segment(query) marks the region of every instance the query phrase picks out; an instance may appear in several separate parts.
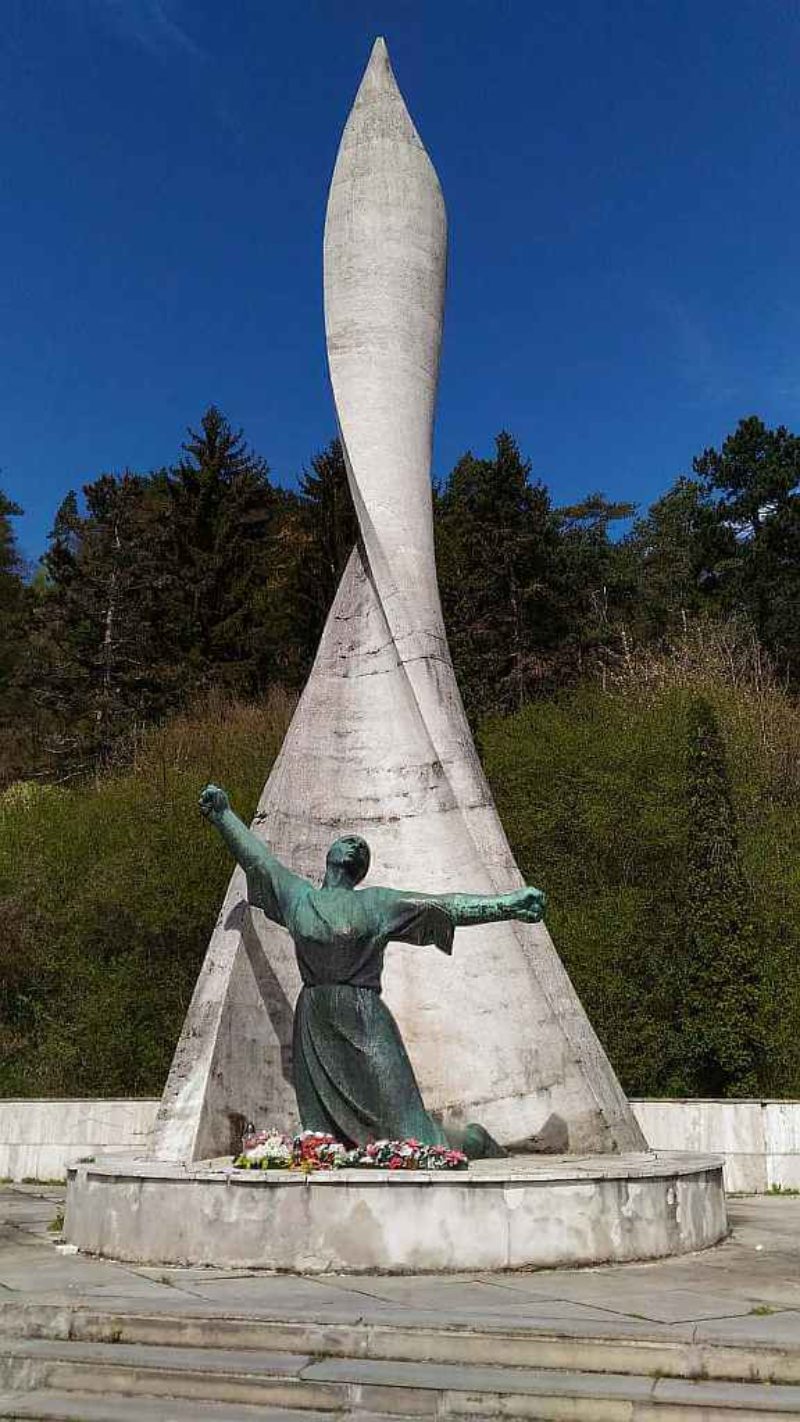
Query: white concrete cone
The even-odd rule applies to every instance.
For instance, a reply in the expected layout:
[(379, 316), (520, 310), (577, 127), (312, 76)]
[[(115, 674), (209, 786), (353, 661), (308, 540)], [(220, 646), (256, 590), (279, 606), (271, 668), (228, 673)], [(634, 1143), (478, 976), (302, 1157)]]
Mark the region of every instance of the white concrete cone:
[[(330, 841), (344, 833), (361, 833), (373, 850), (369, 882), (422, 891), (502, 892), (522, 884), (471, 739), (447, 648), (435, 573), (430, 484), (431, 445), (442, 329), (446, 263), (446, 217), (439, 183), (394, 80), (384, 40), (377, 40), (344, 132), (330, 190), (325, 232), (325, 319), (331, 381), (363, 543), (352, 555), (323, 633), (314, 667), (260, 802), (254, 828), (293, 870), (319, 881)], [(503, 1143), (536, 1136), (550, 1149), (586, 1152), (643, 1149), (643, 1135), (544, 928), (509, 923), (458, 930), (452, 959), (430, 949), (389, 946), (384, 980), (386, 1000), (397, 1018), (428, 1108), (449, 1121), (479, 1121)], [(205, 1158), (233, 1150), (243, 1118), (287, 1127), (297, 1121), (291, 1078), (291, 1021), (300, 984), (290, 936), (245, 905), (243, 876), (234, 873), (178, 1045), (156, 1125), (154, 1155), (169, 1159)]]

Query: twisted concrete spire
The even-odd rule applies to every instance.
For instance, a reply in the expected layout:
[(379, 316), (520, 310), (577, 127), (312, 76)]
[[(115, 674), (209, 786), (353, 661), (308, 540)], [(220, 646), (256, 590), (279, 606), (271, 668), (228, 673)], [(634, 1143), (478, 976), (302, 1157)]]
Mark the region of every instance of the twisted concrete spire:
[[(497, 815), (465, 719), (446, 642), (435, 571), (430, 482), (431, 445), (442, 330), (446, 260), (446, 216), (438, 180), (397, 87), (382, 38), (375, 45), (343, 135), (330, 190), (324, 242), (325, 318), (331, 382), (360, 533), (324, 630), (314, 667), (259, 805), (254, 827), (293, 870), (315, 879), (321, 875), (328, 843), (342, 833), (361, 833), (372, 846), (372, 882), (421, 891), (503, 892), (522, 883)], [(397, 1017), (428, 1108), (453, 1121), (480, 1120), (501, 1142), (537, 1137), (552, 1150), (641, 1149), (641, 1132), (543, 926), (501, 924), (457, 932), (454, 957), (446, 960), (431, 949), (389, 946), (384, 977), (386, 999)], [(155, 1155), (191, 1159), (232, 1150), (243, 1118), (284, 1125), (296, 1120), (290, 1061), (292, 1008), (300, 985), (290, 936), (244, 904), (244, 880), (238, 870), (231, 882), (179, 1043), (157, 1122)]]

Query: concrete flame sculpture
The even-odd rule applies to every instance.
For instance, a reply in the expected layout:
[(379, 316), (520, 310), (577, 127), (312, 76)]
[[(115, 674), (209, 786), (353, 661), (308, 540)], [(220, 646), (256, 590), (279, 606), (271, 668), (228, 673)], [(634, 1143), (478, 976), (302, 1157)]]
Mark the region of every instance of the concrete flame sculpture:
[[(438, 180), (396, 85), (384, 43), (377, 40), (344, 132), (330, 190), (325, 233), (325, 320), (332, 389), (361, 533), (329, 616), (312, 672), (261, 800), (253, 826), (286, 864), (307, 877), (320, 876), (329, 842), (342, 833), (361, 833), (372, 846), (374, 881), (424, 891), (505, 892), (522, 884), (471, 740), (448, 652), (435, 574), (430, 485), (430, 463), (445, 291), (446, 216)], [(543, 1148), (600, 1152), (640, 1150), (645, 1144), (620, 1087), (544, 928), (505, 923), (457, 935), (454, 957), (446, 961), (432, 949), (389, 948), (384, 981), (387, 1000), (400, 1025), (428, 1109), (455, 1123), (478, 1118), (502, 1142), (538, 1137)], [(292, 1007), (300, 984), (289, 935), (244, 904), (244, 879), (238, 870), (231, 882), (176, 1052), (157, 1123), (153, 1153), (157, 1158), (189, 1161), (233, 1150), (244, 1118), (289, 1125), (296, 1120), (290, 1057)]]

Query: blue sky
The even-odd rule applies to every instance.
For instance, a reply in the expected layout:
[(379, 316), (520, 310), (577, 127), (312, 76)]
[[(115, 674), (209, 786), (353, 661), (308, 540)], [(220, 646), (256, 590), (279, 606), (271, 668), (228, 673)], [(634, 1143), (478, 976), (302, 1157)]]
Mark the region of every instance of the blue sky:
[(405, 0), (293, 0), (3, 0), (0, 79), (0, 485), (27, 510), (18, 526), (25, 553), (38, 555), (62, 495), (104, 472), (157, 467), (176, 459), (187, 426), (215, 401), (268, 460), (277, 481), (288, 484), (335, 431), (323, 351), (321, 243), (327, 188), (342, 127), (375, 35), (385, 34), (398, 81), (442, 180), (451, 224), (450, 277), (434, 468), (443, 475), (466, 448), (488, 453), (496, 430), (510, 428), (560, 503), (595, 489), (646, 505), (709, 443), (718, 443), (744, 414), (800, 429), (800, 8), (773, 0)]

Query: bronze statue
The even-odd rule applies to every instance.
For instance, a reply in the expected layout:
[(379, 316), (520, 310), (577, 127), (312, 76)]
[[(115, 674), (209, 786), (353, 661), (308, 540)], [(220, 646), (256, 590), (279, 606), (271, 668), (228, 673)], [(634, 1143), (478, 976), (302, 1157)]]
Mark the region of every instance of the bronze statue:
[(292, 934), (303, 985), (295, 1009), (293, 1039), (294, 1084), (302, 1128), (328, 1133), (347, 1144), (363, 1144), (370, 1139), (414, 1139), (427, 1144), (457, 1145), (470, 1156), (504, 1154), (484, 1129), (476, 1124), (450, 1135), (427, 1113), (395, 1019), (381, 998), (381, 976), (385, 947), (390, 942), (435, 946), (450, 955), (455, 928), (512, 919), (535, 924), (544, 916), (545, 896), (530, 886), (504, 895), (430, 894), (377, 887), (357, 888), (369, 869), (369, 846), (358, 835), (339, 838), (329, 848), (322, 887), (317, 887), (282, 864), (233, 812), (224, 790), (209, 784), (200, 797), (201, 811), (217, 829), (246, 876), (248, 902)]

